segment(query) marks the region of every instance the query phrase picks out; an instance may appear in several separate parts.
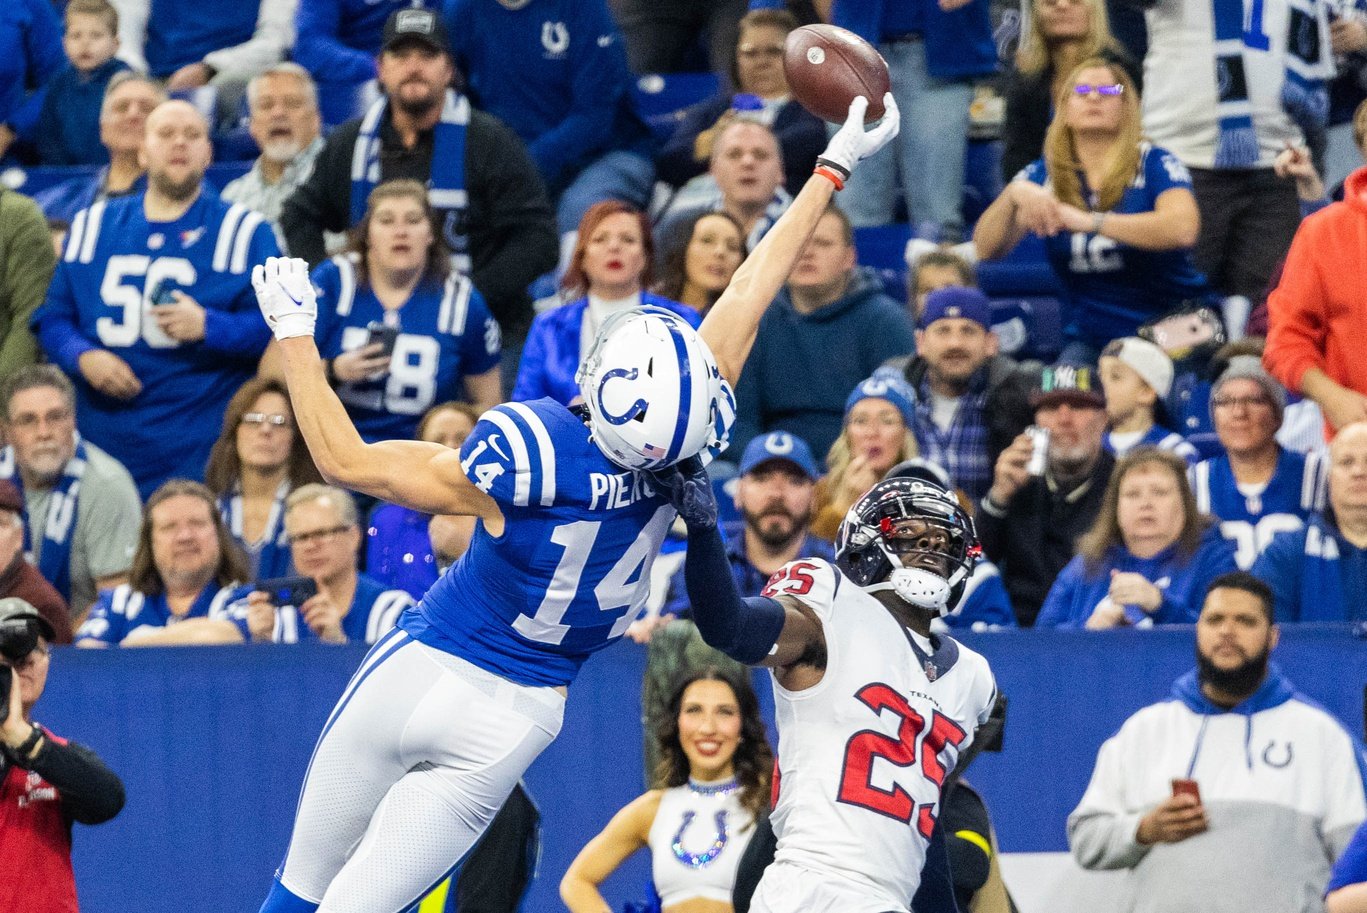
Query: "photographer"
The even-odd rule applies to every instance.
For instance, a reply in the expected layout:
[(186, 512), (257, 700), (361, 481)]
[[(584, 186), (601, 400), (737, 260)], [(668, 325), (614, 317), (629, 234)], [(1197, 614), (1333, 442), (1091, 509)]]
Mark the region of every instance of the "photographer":
[(91, 750), (57, 737), (30, 719), (31, 710), (45, 689), (50, 660), (51, 625), (27, 602), (18, 598), (0, 599), (0, 705), (5, 710), (0, 727), (0, 909), (39, 913), (68, 913), (77, 909), (76, 889), (71, 857), (71, 823), (96, 824), (112, 819), (122, 809), (125, 798), (122, 782)]

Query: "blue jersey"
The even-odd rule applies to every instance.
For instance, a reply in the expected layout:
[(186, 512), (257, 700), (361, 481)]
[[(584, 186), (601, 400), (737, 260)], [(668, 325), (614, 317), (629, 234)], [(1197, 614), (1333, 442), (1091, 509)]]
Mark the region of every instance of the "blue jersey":
[(1198, 510), (1218, 517), (1222, 534), (1236, 545), (1236, 561), (1241, 569), (1249, 569), (1277, 533), (1299, 530), (1310, 515), (1323, 509), (1326, 495), (1327, 467), (1322, 453), (1301, 454), (1279, 447), (1277, 466), (1270, 481), (1259, 490), (1240, 491), (1228, 457), (1223, 455), (1200, 462), (1191, 469), (1190, 475)]
[[(150, 595), (135, 591), (130, 584), (123, 584), (111, 590), (102, 591), (74, 638), (78, 642), (84, 640), (95, 640), (111, 646), (118, 645), (133, 631), (150, 628), (164, 628), (178, 620), (173, 617), (164, 594)], [(212, 581), (198, 594), (184, 618), (218, 617), (232, 594), (233, 587), (220, 588)]]
[[(248, 274), (251, 266), (279, 253), (273, 232), (262, 216), (242, 206), (227, 204), (206, 187), (181, 218), (169, 223), (149, 222), (144, 215), (144, 193), (98, 202), (76, 216), (45, 302), (31, 320), (48, 357), (72, 377), (77, 393), (78, 423), (82, 434), (129, 469), (144, 499), (169, 476), (200, 479), (212, 445), (217, 438), (228, 399), (251, 377), (271, 335), (258, 310)], [(177, 342), (163, 333), (150, 313), (152, 292), (163, 284), (187, 294), (206, 310), (204, 340), (191, 343)], [(79, 356), (100, 347), (121, 357), (141, 382), (142, 391), (129, 401), (108, 397), (87, 384), (79, 371)]]
[(1277, 535), (1255, 562), (1251, 572), (1269, 584), (1274, 594), (1276, 621), (1281, 622), (1367, 621), (1367, 603), (1361, 596), (1367, 589), (1367, 549), (1358, 548), (1344, 538), (1323, 515), (1314, 515), (1307, 519), (1303, 528)]
[[(1205, 295), (1206, 283), (1187, 250), (1146, 251), (1091, 232), (1061, 232), (1045, 240), (1048, 257), (1067, 290), (1064, 331), (1067, 338), (1083, 340), (1099, 348), (1116, 338), (1134, 335), (1140, 324), (1174, 309), (1182, 301)], [(1142, 143), (1137, 175), (1111, 212), (1119, 215), (1153, 212), (1158, 196), (1171, 189), (1191, 190), (1191, 178), (1184, 165), (1168, 151)], [(1026, 167), (1016, 178), (1048, 187), (1048, 179), (1043, 158)], [(1083, 182), (1084, 199), (1093, 196)]]
[(399, 328), (388, 374), (378, 379), (340, 384), (336, 390), (361, 436), (369, 442), (413, 438), (421, 415), (435, 403), (463, 398), (463, 377), (488, 371), (499, 363), (501, 347), (499, 328), (480, 295), (468, 279), (453, 273), (443, 284), (422, 282), (401, 308), (387, 312), (368, 285), (360, 283), (354, 260), (340, 255), (320, 265), (313, 273), (319, 304), (316, 338), (321, 355), (326, 359), (366, 346), (372, 322)]
[[(413, 605), (413, 599), (403, 590), (389, 589), (379, 581), (360, 573), (351, 605), (342, 621), (342, 628), (348, 642), (372, 644), (393, 627), (403, 610)], [(277, 607), (271, 642), (289, 644), (318, 641), (318, 637), (304, 620), (298, 606), (285, 605)], [(215, 607), (215, 616), (225, 618), (237, 626), (247, 642), (252, 639), (247, 620), (247, 598), (256, 587), (249, 584), (233, 591)]]
[(676, 515), (665, 496), (656, 492), (645, 474), (627, 471), (610, 462), (590, 440), (586, 423), (563, 405), (546, 399), (500, 405), (484, 415), (461, 448), (462, 468), (469, 479), (497, 502), (505, 519), (503, 534), (494, 538), (480, 520), (467, 552), (440, 578), (415, 609), (405, 614), (398, 625), (413, 637), (517, 683), (539, 686), (567, 685), (589, 655), (616, 640), (645, 608), (653, 562)]
[(205, 56), (215, 51), (239, 45), (251, 39), (256, 30), (261, 0), (239, 0), (235, 2), (195, 3), (184, 0), (146, 0), (146, 32), (144, 50), (150, 74), (160, 79), (166, 78), (183, 66), (202, 61)]

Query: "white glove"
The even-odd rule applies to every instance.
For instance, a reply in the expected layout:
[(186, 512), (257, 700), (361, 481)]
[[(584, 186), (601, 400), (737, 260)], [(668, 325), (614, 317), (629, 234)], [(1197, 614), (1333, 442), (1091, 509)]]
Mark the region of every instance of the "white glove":
[(826, 149), (818, 159), (819, 163), (831, 165), (843, 171), (846, 177), (853, 171), (856, 164), (872, 155), (884, 146), (898, 133), (900, 121), (899, 111), (891, 93), (885, 93), (883, 100), (886, 114), (873, 129), (866, 131), (863, 123), (868, 105), (868, 99), (858, 95), (852, 100), (846, 120), (842, 126), (831, 138)]
[(317, 312), (316, 293), (311, 282), (307, 262), (301, 259), (269, 257), (265, 263), (256, 265), (252, 273), (252, 282), (262, 314), (278, 340), (299, 336), (313, 336)]

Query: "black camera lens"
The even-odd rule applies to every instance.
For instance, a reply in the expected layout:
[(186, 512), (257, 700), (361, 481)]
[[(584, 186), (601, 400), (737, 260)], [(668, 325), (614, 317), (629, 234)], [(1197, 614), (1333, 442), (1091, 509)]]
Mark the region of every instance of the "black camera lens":
[(13, 664), (25, 658), (37, 647), (40, 632), (37, 623), (29, 619), (21, 619), (0, 623), (0, 655)]

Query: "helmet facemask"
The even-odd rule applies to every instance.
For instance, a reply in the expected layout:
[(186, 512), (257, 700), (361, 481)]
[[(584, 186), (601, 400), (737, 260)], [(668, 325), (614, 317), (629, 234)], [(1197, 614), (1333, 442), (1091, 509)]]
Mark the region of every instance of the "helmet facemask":
[(868, 593), (891, 590), (906, 602), (939, 615), (947, 614), (954, 607), (981, 551), (971, 519), (948, 493), (926, 483), (908, 479), (891, 479), (878, 484), (854, 505), (841, 528), (837, 551), (843, 570)]

